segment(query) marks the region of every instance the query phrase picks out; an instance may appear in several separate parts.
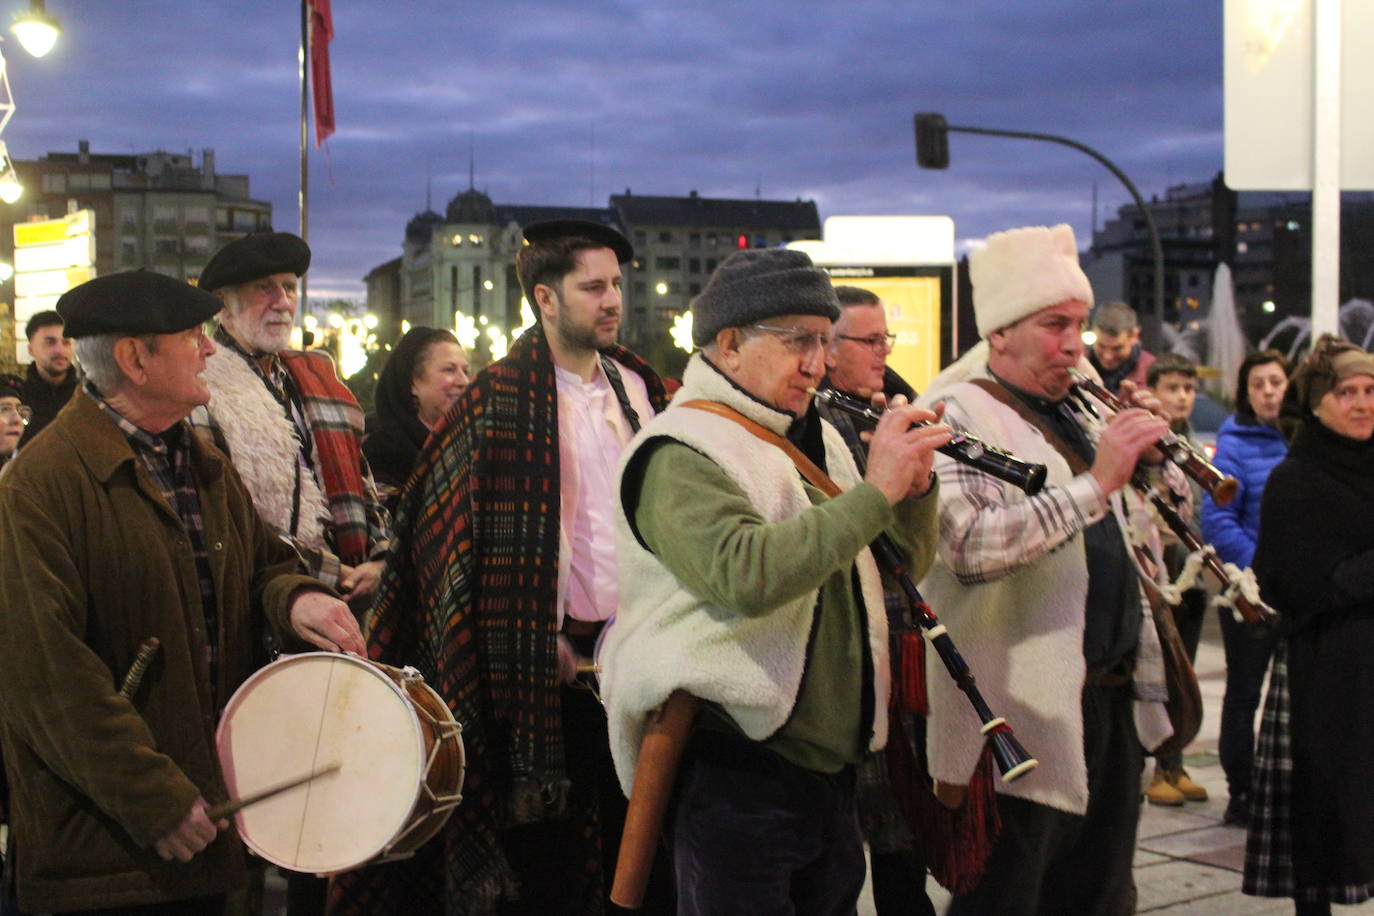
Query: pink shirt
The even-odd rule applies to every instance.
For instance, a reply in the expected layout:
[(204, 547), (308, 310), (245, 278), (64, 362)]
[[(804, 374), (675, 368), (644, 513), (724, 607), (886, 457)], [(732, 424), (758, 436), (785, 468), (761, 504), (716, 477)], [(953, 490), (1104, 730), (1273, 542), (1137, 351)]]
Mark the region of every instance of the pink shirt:
[[(579, 620), (606, 620), (619, 608), (615, 540), (615, 517), (618, 501), (615, 484), (618, 461), (633, 433), (599, 361), (592, 381), (584, 383), (578, 375), (556, 366), (561, 480), (561, 514), (558, 619), (560, 627), (565, 614)], [(642, 426), (654, 414), (644, 383), (639, 376), (617, 362), (628, 395)]]

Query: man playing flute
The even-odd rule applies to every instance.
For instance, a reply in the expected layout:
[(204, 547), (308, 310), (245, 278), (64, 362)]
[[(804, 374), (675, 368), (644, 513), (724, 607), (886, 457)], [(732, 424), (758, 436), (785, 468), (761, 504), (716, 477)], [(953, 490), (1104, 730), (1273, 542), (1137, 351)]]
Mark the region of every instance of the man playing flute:
[[(1168, 421), (1138, 407), (1117, 413), (1094, 444), (1069, 411), (1070, 373), (1083, 357), (1082, 331), (1092, 303), (1092, 288), (1079, 266), (1072, 229), (1063, 225), (997, 232), (969, 257), (976, 321), (984, 342), (935, 379), (920, 403), (944, 406), (950, 426), (1048, 467), (1047, 485), (1035, 497), (939, 456), (934, 464), (941, 479), (939, 558), (922, 584), (923, 591), (955, 634), (989, 704), (1006, 717), (1041, 761), (1035, 775), (997, 788), (1003, 826), (978, 889), (954, 899), (949, 914), (1093, 913), (1105, 916), (1134, 912), (1132, 860), (1140, 803), (1142, 747), (1153, 748), (1170, 734), (1158, 640), (1123, 531), (1110, 500), (1129, 483), (1138, 461), (1168, 428)], [(984, 747), (977, 720), (951, 683), (936, 673), (927, 675), (930, 703), (928, 752), (931, 776), (948, 788), (967, 784)]]
[[(619, 479), (620, 610), (603, 652), (604, 684), (618, 773), (628, 791), (646, 716), (677, 690), (703, 702), (682, 758), (671, 836), (680, 914), (787, 912), (820, 914), (852, 911), (864, 882), (864, 858), (855, 805), (855, 767), (867, 751), (884, 746), (889, 688), (887, 625), (878, 571), (867, 545), (882, 532), (890, 533), (919, 575), (932, 560), (935, 540), (934, 449), (950, 438), (946, 426), (912, 424), (937, 418), (897, 397), (874, 432), (862, 477), (840, 435), (817, 415), (810, 392), (820, 381), (839, 303), (827, 277), (801, 252), (776, 249), (739, 251), (721, 265), (693, 304), (695, 353), (672, 405), (630, 444)], [(804, 477), (789, 448), (830, 478)], [(833, 498), (817, 482), (839, 488)]]

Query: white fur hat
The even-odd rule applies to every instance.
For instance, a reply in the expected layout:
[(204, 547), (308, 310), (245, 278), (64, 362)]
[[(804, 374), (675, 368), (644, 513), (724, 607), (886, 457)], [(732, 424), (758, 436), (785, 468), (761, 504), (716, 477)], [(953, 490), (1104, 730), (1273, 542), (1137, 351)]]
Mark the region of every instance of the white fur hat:
[(1093, 304), (1091, 284), (1080, 267), (1073, 229), (1067, 223), (1051, 227), (1040, 226), (1019, 228), (989, 235), (984, 247), (969, 253), (969, 268), (976, 322), (981, 337), (986, 338), (991, 332), (1007, 326), (1043, 308), (1072, 300)]

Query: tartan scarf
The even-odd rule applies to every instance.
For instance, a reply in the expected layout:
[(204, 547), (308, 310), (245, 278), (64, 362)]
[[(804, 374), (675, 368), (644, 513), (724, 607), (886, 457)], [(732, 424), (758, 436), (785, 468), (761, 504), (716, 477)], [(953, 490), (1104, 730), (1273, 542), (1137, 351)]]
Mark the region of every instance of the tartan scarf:
[(323, 355), (307, 351), (282, 350), (278, 355), (296, 387), (315, 450), (315, 464), (329, 507), (333, 523), (330, 533), (335, 553), (349, 566), (357, 566), (369, 559), (369, 529), (368, 496), (362, 473), (363, 462), (361, 444), (364, 428), (364, 415), (354, 395), (338, 378), (332, 361)]
[[(536, 324), (513, 344), (507, 356), (484, 370), (432, 432), (400, 497), (393, 540), (375, 604), (366, 622), (370, 657), (390, 664), (414, 664), (447, 702), (462, 726), (467, 763), (462, 803), (444, 830), (444, 894), (447, 913), (486, 912), (510, 886), (510, 872), (500, 848), (499, 832), (512, 825), (559, 816), (565, 808), (568, 781), (564, 768), (561, 703), (556, 673), (558, 560), (561, 499), (557, 392), (554, 365), (542, 327)], [(642, 377), (656, 411), (668, 400), (660, 379), (640, 357), (614, 346), (603, 352)], [(379, 899), (350, 875), (334, 901), (350, 906)]]

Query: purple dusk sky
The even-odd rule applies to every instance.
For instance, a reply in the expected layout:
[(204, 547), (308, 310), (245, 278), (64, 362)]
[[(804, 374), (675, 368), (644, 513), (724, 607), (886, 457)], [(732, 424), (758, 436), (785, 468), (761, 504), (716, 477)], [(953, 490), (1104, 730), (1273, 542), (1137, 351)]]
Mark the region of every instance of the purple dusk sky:
[[(468, 184), (469, 150), (475, 155), (475, 184), (499, 203), (605, 206), (610, 193), (660, 194), (815, 199), (822, 214), (948, 214), (961, 240), (1022, 224), (1070, 222), (1085, 246), (1091, 229), (1093, 184), (1097, 183), (1100, 221), (1129, 198), (1108, 171), (1079, 152), (1043, 143), (952, 134), (949, 171), (921, 171), (915, 167), (912, 114), (939, 110), (954, 124), (1056, 133), (1090, 144), (1115, 161), (1148, 197), (1173, 184), (1208, 180), (1222, 167), (1222, 4), (1189, 0), (959, 2), (955, 0), (736, 2), (446, 2), (334, 0), (333, 78), (338, 131), (310, 160), (311, 297), (363, 297), (363, 275), (399, 253), (406, 220), (424, 208), (428, 179), (436, 211)], [(17, 113), (4, 133), (12, 158), (31, 159), (89, 140), (94, 153), (215, 150), (220, 172), (250, 174), (254, 197), (272, 200), (276, 229), (298, 228), (298, 6), (289, 1), (47, 0), (65, 33), (46, 59), (30, 59), (9, 36), (4, 47)]]

